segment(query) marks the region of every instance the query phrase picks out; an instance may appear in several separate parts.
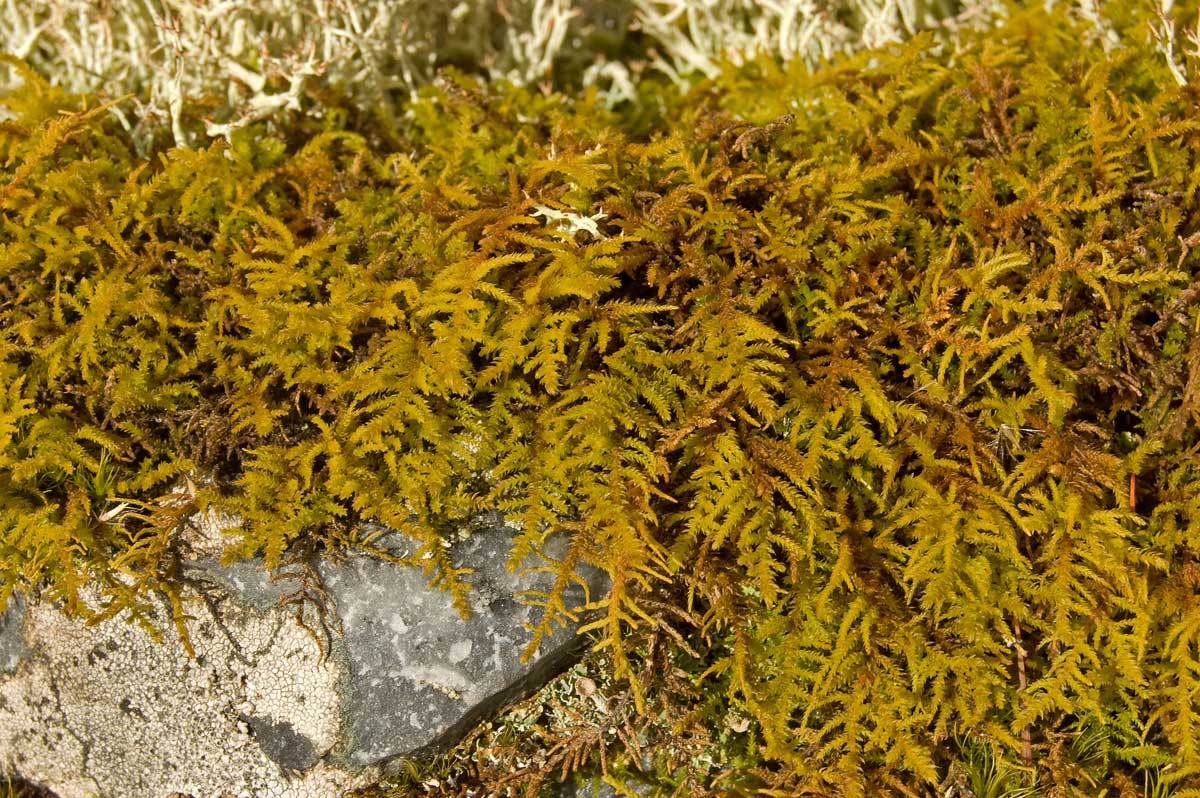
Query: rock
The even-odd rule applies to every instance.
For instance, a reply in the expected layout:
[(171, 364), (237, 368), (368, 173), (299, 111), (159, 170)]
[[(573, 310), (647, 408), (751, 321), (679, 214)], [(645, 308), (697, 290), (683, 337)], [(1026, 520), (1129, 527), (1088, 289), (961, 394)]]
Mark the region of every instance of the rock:
[[(518, 601), (520, 591), (547, 586), (544, 579), (522, 579), (504, 567), (510, 540), (506, 535), (480, 534), (458, 545), (456, 563), (472, 568), (471, 617), (464, 623), (444, 593), (429, 591), (424, 575), (414, 569), (399, 569), (364, 556), (356, 556), (343, 568), (322, 567), (323, 578), (339, 607), (351, 676), (346, 715), (350, 734), (345, 756), (356, 765), (412, 752), (446, 747), (474, 724), (474, 720), (519, 693), (532, 674), (532, 687), (540, 686), (572, 650), (573, 635), (556, 638), (535, 656), (535, 664), (521, 663), (518, 656), (529, 640), (524, 627), (536, 621), (536, 610)], [(400, 717), (378, 712), (379, 707), (405, 708)]]
[(19, 595), (14, 595), (7, 608), (0, 616), (0, 674), (9, 673), (15, 670), (21, 659), (28, 653), (23, 636), (20, 631), (25, 615), (25, 607), (23, 597)]
[[(65, 797), (106, 796), (159, 798), (173, 792), (197, 798), (229, 795), (330, 798), (374, 780), (390, 761), (446, 748), (488, 713), (535, 690), (583, 650), (572, 628), (559, 631), (527, 664), (518, 660), (538, 611), (520, 602), (520, 592), (547, 588), (551, 577), (546, 573), (512, 574), (505, 567), (512, 530), (497, 525), (455, 543), (450, 552), (456, 565), (470, 568), (472, 618), (463, 622), (445, 592), (431, 589), (421, 569), (397, 566), (361, 553), (315, 559), (310, 570), (329, 599), (319, 616), (313, 604), (283, 604), (280, 599), (313, 598), (313, 583), (295, 575), (273, 581), (253, 560), (223, 567), (207, 555), (185, 564), (187, 627), (196, 655), (192, 660), (173, 636), (167, 606), (156, 607), (151, 620), (167, 639), (156, 644), (147, 630), (119, 616), (89, 628), (46, 603), (14, 601), (0, 619), (0, 768)], [(376, 542), (403, 556), (409, 543), (394, 532)], [(586, 574), (593, 593), (604, 588), (599, 572)]]
[[(346, 671), (335, 659), (322, 660), (305, 631), (283, 610), (260, 614), (221, 597), (191, 593), (193, 620), (186, 624), (197, 656), (191, 660), (178, 641), (155, 642), (146, 630), (117, 618), (92, 627), (68, 618), (49, 604), (30, 602), (22, 628), (28, 652), (13, 673), (0, 681), (0, 749), (16, 774), (65, 798), (92, 796), (164, 796), (172, 791), (195, 796), (233, 795), (294, 797), (335, 796), (355, 782), (353, 776), (320, 763), (294, 779), (243, 718), (290, 725), (314, 752), (328, 752), (338, 741), (337, 693)], [(167, 609), (159, 608), (152, 619), (160, 628), (169, 629)]]
[(632, 796), (649, 795), (652, 791), (649, 786), (631, 782), (626, 782), (624, 791), (619, 792), (604, 781), (598, 775), (588, 777), (570, 777), (565, 781), (555, 785), (552, 790), (552, 798), (622, 798), (622, 796)]

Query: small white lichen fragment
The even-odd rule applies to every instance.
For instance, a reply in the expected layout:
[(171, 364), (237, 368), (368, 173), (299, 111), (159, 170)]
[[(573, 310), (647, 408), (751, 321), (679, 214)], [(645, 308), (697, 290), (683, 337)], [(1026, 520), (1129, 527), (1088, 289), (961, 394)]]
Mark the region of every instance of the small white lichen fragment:
[(604, 238), (596, 223), (607, 216), (602, 212), (588, 216), (572, 211), (562, 211), (539, 204), (534, 206), (532, 216), (541, 217), (560, 228), (572, 233), (580, 231), (587, 232), (597, 238)]

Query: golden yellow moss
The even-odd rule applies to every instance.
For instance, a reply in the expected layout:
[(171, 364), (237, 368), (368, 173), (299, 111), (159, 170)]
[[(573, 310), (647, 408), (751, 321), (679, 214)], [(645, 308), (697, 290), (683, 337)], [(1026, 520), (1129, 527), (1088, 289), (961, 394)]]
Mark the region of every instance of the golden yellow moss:
[[(815, 73), (753, 63), (631, 123), (579, 101), (449, 81), (416, 104), (402, 130), (298, 130), (285, 142), (248, 129), (227, 146), (164, 152), (144, 161), (90, 103), (32, 82), (0, 130), (0, 576), (3, 592), (37, 583), (78, 612), (81, 584), (99, 581), (114, 613), (172, 586), (182, 514), (213, 503), (246, 519), (243, 539), (227, 554), (279, 560), (293, 545), (364, 546), (359, 523), (370, 519), (405, 531), (424, 543), (414, 562), (461, 599), (471, 578), (446, 553), (444, 533), (481, 511), (500, 510), (520, 528), (513, 562), (559, 530), (573, 541), (565, 561), (548, 563), (565, 587), (581, 560), (605, 567), (614, 582), (592, 627), (639, 710), (683, 700), (698, 716), (746, 721), (740, 779), (785, 793), (896, 794), (944, 779), (955, 735), (970, 734), (1056, 789), (1130, 785), (1138, 771), (1170, 764), (1171, 783), (1194, 790), (1200, 765), (1200, 431), (1200, 111), (1196, 88), (1178, 85), (1150, 44), (1105, 52), (1068, 22), (1029, 12), (954, 51), (923, 37)], [(570, 613), (557, 589), (543, 596), (542, 633)], [(1071, 753), (1085, 729), (1104, 729), (1102, 760)], [(706, 688), (691, 697), (661, 692), (673, 668)]]

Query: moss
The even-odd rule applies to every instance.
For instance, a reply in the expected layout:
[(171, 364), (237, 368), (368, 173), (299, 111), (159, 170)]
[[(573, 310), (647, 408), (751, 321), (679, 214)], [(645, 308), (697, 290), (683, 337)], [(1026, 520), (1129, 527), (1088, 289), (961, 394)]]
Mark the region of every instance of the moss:
[[(580, 561), (603, 566), (614, 582), (590, 627), (635, 719), (670, 718), (654, 771), (669, 790), (887, 795), (935, 789), (956, 759), (955, 736), (969, 736), (1049, 790), (1121, 789), (1152, 769), (1177, 789), (1194, 789), (1197, 775), (1197, 532), (1200, 528), (1200, 229), (1197, 92), (1177, 81), (1150, 40), (1109, 48), (1071, 19), (1015, 9), (1004, 28), (948, 46), (927, 35), (812, 72), (764, 60), (728, 70), (686, 95), (664, 94), (660, 111), (600, 111), (592, 102), (449, 77), (417, 99), (402, 122), (364, 132), (300, 124), (284, 140), (258, 125), (204, 149), (165, 151), (145, 160), (93, 101), (34, 84), (8, 101), (16, 116), (0, 129), (0, 386), (0, 570), (4, 592), (36, 585), (84, 616), (137, 610), (149, 590), (172, 591), (185, 517), (212, 504), (246, 521), (227, 557), (262, 555), (275, 565), (295, 546), (370, 547), (358, 531), (367, 520), (398, 528), (422, 543), (414, 563), (465, 605), (471, 575), (448, 558), (442, 534), (482, 511), (500, 511), (519, 527), (514, 563), (559, 530), (573, 541), (549, 591), (532, 642), (572, 614), (561, 598)], [(1105, 766), (1089, 770), (1071, 747), (1085, 721), (1107, 728)], [(106, 605), (87, 607), (77, 594), (87, 580), (101, 584)]]
[(0, 774), (0, 796), (7, 798), (55, 798), (55, 796), (47, 790), (40, 788), (25, 781)]

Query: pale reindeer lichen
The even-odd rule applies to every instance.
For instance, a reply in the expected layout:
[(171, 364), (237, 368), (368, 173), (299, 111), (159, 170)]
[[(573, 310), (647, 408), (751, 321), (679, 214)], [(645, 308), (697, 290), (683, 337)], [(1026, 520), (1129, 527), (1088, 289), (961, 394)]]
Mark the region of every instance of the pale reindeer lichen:
[[(195, 143), (200, 131), (184, 126), (184, 107), (202, 100), (214, 107), (203, 125), (208, 136), (227, 136), (234, 130), (284, 109), (299, 110), (305, 90), (312, 80), (341, 86), (359, 101), (370, 104), (406, 97), (432, 78), (440, 58), (457, 59), (460, 53), (472, 53), (489, 75), (528, 84), (545, 76), (564, 42), (574, 11), (567, 0), (540, 0), (512, 5), (501, 20), (494, 4), (478, 0), (464, 0), (456, 6), (422, 0), (200, 0), (4, 0), (0, 6), (0, 49), (26, 61), (50, 80), (70, 91), (132, 96), (132, 112), (114, 110), (143, 142), (161, 124), (169, 125), (175, 145)], [(491, 38), (498, 22), (506, 37), (498, 44)], [(13, 86), (19, 75), (0, 81), (0, 91)]]
[[(1004, 13), (1002, 0), (519, 0), (509, 3), (462, 0), (455, 5), (421, 0), (7, 0), (0, 0), (0, 49), (26, 61), (48, 79), (70, 91), (132, 97), (112, 110), (144, 149), (165, 126), (175, 145), (196, 144), (282, 112), (321, 111), (320, 103), (304, 102), (316, 85), (339, 86), (362, 106), (392, 108), (433, 78), (440, 65), (455, 65), (523, 85), (538, 85), (571, 71), (555, 69), (570, 60), (573, 80), (596, 85), (609, 107), (637, 98), (636, 79), (647, 71), (665, 73), (682, 85), (718, 73), (722, 61), (740, 62), (760, 52), (813, 64), (842, 53), (904, 39), (918, 31), (933, 28), (953, 33), (966, 25), (988, 25)], [(1076, 11), (1111, 39), (1098, 0), (1047, 1)], [(1164, 0), (1162, 29), (1155, 32), (1172, 66), (1174, 32), (1166, 21), (1171, 3)], [(0, 71), (0, 94), (20, 80), (16, 70)]]

